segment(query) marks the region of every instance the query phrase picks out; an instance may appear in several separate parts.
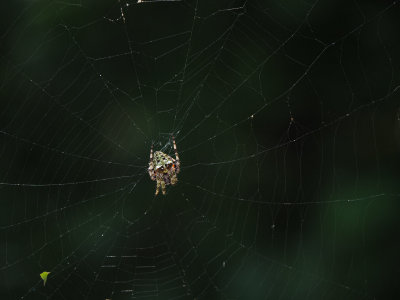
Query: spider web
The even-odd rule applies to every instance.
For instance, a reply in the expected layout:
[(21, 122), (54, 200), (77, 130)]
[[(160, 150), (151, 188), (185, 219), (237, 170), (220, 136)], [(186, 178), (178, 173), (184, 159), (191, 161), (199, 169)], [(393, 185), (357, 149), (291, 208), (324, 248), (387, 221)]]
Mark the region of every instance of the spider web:
[[(399, 5), (397, 1), (194, 1), (101, 1), (68, 0), (64, 1), (5, 1), (1, 3), (0, 34), (0, 299), (368, 299), (385, 299), (398, 293), (399, 222), (396, 213), (399, 209), (400, 131), (399, 87), (400, 77)], [(166, 196), (154, 196), (156, 183), (149, 179), (147, 171), (150, 146), (173, 156), (171, 135), (175, 137), (182, 166), (177, 185), (168, 188)], [(51, 272), (45, 286), (39, 275), (44, 271)]]

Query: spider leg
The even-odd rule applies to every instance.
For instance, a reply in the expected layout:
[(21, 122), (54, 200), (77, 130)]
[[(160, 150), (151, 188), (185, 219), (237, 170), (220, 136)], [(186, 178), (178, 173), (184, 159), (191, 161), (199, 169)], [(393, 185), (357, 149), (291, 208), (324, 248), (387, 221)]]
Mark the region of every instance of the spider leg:
[(155, 194), (156, 196), (159, 192), (160, 187), (160, 183), (161, 182), (157, 181), (157, 185)]
[(153, 145), (151, 146), (150, 157), (149, 166), (148, 171), (149, 175), (153, 181), (156, 180), (156, 175), (154, 170), (153, 155)]
[(175, 164), (176, 162), (176, 173), (179, 173), (180, 171), (180, 162), (178, 154), (175, 140), (174, 136), (172, 136), (173, 145), (175, 154), (175, 160), (176, 158)]
[(165, 195), (166, 194), (166, 190), (165, 183), (164, 181), (161, 181), (162, 194)]
[(176, 184), (178, 180), (176, 174), (174, 174), (171, 178), (171, 185), (175, 185)]
[(151, 146), (150, 157), (150, 161), (154, 160), (153, 159), (153, 145)]

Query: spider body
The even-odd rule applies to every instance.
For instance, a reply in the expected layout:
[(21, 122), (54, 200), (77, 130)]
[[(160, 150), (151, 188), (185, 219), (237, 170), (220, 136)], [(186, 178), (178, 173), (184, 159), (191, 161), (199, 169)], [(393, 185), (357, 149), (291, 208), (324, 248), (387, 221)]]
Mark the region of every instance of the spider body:
[(174, 138), (173, 139), (173, 145), (175, 153), (175, 159), (168, 155), (160, 151), (153, 152), (153, 145), (151, 148), (150, 154), (150, 158), (148, 170), (149, 175), (152, 180), (157, 182), (156, 190), (155, 195), (159, 193), (160, 186), (164, 196), (166, 193), (166, 185), (174, 185), (178, 182), (177, 175), (180, 171), (180, 162)]

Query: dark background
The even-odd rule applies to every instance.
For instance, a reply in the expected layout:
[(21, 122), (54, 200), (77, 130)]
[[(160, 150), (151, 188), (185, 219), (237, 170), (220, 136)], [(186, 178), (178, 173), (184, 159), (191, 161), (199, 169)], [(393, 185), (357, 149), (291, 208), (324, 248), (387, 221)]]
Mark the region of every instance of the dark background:
[[(385, 299), (399, 297), (400, 103), (400, 7), (398, 1), (277, 1), (219, 1), (211, 0), (140, 3), (112, 0), (2, 1), (0, 5), (0, 299), (281, 299)], [(177, 186), (168, 188), (166, 196), (154, 196), (156, 183), (151, 181), (147, 173), (150, 145), (172, 155), (171, 134), (176, 137), (182, 168)], [(42, 271), (51, 271), (45, 287), (39, 276)]]

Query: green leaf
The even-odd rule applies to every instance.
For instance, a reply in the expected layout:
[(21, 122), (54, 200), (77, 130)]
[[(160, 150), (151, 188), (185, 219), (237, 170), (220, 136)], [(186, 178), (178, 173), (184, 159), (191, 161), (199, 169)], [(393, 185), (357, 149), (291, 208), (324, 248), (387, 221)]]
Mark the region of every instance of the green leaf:
[(41, 273), (40, 276), (41, 277), (43, 281), (43, 285), (45, 286), (47, 279), (48, 275), (52, 272), (49, 272), (45, 271)]

